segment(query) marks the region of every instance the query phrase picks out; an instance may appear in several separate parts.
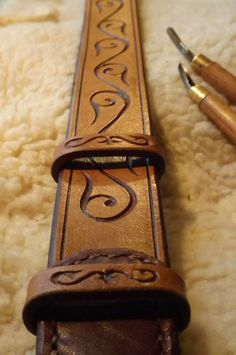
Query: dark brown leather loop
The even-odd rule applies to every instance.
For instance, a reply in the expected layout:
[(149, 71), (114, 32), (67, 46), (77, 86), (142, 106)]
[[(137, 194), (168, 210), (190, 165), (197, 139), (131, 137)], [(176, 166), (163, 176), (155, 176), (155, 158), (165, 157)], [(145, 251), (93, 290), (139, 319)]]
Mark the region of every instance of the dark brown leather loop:
[[(57, 183), (60, 171), (64, 168), (71, 168), (71, 163), (77, 159), (101, 157), (126, 157), (145, 158), (149, 159), (151, 164), (154, 164), (157, 168), (158, 175), (161, 176), (164, 170), (164, 160), (160, 146), (154, 137), (150, 135), (144, 134), (121, 135), (115, 134), (110, 135), (100, 134), (92, 135), (82, 137), (80, 136), (76, 136), (65, 140), (57, 146), (55, 153), (51, 171), (52, 172), (52, 176)], [(113, 167), (114, 169), (114, 162)]]
[(31, 279), (28, 290), (28, 295), (23, 314), (25, 325), (31, 332), (36, 333), (37, 322), (41, 319), (48, 320), (52, 319), (60, 321), (71, 320), (72, 315), (77, 320), (103, 317), (108, 312), (117, 318), (125, 313), (127, 317), (142, 316), (149, 317), (154, 314), (160, 318), (170, 318), (175, 319), (177, 327), (181, 330), (185, 328), (189, 321), (190, 315), (189, 305), (185, 297), (185, 286), (183, 280), (172, 270), (157, 261), (152, 261), (148, 255), (144, 261), (139, 258), (138, 262), (126, 263), (120, 263), (109, 261), (104, 263), (62, 265), (51, 268), (39, 273)]

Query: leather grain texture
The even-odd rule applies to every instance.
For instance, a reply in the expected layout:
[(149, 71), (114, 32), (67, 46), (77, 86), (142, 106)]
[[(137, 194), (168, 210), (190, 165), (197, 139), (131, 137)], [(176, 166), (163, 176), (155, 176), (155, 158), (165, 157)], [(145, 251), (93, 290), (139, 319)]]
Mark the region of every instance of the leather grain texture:
[[(158, 167), (149, 165), (148, 160), (141, 166), (136, 167), (129, 164), (125, 167), (104, 169), (97, 161), (92, 159), (92, 168), (83, 170), (70, 168), (62, 170), (59, 175), (57, 196), (52, 231), (49, 261), (50, 268), (79, 251), (94, 249), (110, 249), (125, 248), (142, 252), (154, 258), (164, 265), (168, 266), (168, 257), (160, 206), (158, 187)], [(113, 134), (130, 135), (139, 133), (150, 134), (149, 113), (143, 69), (135, 0), (87, 0), (82, 42), (76, 74), (69, 123), (66, 138), (80, 137), (97, 134), (109, 135)], [(37, 333), (37, 354), (72, 354), (85, 355), (152, 354), (178, 354), (177, 333), (173, 319), (158, 319), (154, 318), (123, 319), (63, 322), (38, 322)]]

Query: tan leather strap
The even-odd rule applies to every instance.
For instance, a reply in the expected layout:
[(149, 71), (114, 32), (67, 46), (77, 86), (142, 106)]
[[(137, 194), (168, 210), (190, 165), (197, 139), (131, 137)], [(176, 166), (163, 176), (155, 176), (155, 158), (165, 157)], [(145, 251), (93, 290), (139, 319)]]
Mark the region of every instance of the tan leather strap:
[(23, 316), (27, 327), (35, 333), (37, 324), (37, 354), (119, 355), (124, 354), (178, 354), (177, 333), (187, 325), (190, 315), (189, 307), (185, 298), (183, 281), (169, 269), (166, 241), (163, 226), (157, 184), (163, 170), (163, 159), (158, 145), (150, 135), (149, 113), (144, 78), (135, 0), (87, 0), (82, 40), (76, 74), (69, 123), (66, 138), (56, 152), (52, 172), (58, 186), (52, 230), (48, 270), (32, 279)]

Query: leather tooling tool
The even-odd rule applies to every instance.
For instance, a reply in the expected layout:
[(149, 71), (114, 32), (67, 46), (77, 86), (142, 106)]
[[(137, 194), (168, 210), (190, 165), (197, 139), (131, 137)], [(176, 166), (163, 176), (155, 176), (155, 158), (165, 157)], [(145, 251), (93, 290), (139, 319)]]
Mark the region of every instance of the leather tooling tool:
[(217, 63), (212, 61), (203, 54), (195, 55), (182, 41), (174, 29), (169, 27), (167, 30), (168, 35), (179, 50), (186, 59), (190, 62), (193, 69), (197, 74), (201, 75), (203, 79), (211, 85), (218, 91), (224, 95), (231, 103), (236, 103), (236, 76), (231, 73)]
[(229, 107), (221, 98), (216, 95), (211, 93), (207, 88), (201, 85), (196, 85), (189, 74), (184, 66), (180, 63), (178, 67), (180, 75), (187, 90), (190, 96), (195, 103), (197, 103), (200, 109), (225, 135), (233, 144), (236, 144), (236, 112)]
[(150, 131), (149, 110), (143, 69), (136, 4), (136, 0), (87, 0), (80, 48), (66, 139), (57, 147), (52, 168), (52, 176), (58, 184), (52, 229), (48, 269), (37, 274), (30, 282), (23, 317), (26, 327), (37, 336), (37, 355), (61, 354), (90, 355), (126, 355), (179, 354), (178, 333), (186, 327), (190, 319), (190, 309), (185, 294), (185, 286), (181, 278), (170, 268), (158, 187), (164, 166), (164, 160), (160, 146)]

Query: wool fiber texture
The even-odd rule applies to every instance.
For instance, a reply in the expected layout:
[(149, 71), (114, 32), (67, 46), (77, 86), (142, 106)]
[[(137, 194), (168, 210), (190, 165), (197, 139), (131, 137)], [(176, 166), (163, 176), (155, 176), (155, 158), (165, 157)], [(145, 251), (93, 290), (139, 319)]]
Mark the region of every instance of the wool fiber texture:
[[(202, 53), (217, 61), (236, 74), (236, 2), (232, 0), (138, 0), (146, 72), (152, 116), (152, 126), (165, 151), (166, 161), (166, 172), (161, 182), (163, 205), (172, 268), (180, 274), (186, 282), (188, 297), (192, 311), (191, 323), (180, 336), (182, 355), (236, 355), (236, 286), (235, 281), (236, 269), (235, 256), (236, 204), (236, 150), (213, 124), (209, 122), (190, 99), (178, 75), (177, 66), (180, 61), (186, 63), (166, 34), (166, 28), (171, 25), (195, 53)], [(64, 138), (69, 112), (72, 85), (83, 17), (84, 0), (0, 0), (0, 105), (1, 109), (0, 126), (0, 268), (0, 354), (5, 355), (34, 355), (35, 338), (24, 328), (21, 315), (29, 279), (39, 271), (46, 268), (52, 216), (56, 187), (49, 173), (55, 146)], [(202, 83), (201, 78), (192, 74), (197, 83)]]

